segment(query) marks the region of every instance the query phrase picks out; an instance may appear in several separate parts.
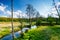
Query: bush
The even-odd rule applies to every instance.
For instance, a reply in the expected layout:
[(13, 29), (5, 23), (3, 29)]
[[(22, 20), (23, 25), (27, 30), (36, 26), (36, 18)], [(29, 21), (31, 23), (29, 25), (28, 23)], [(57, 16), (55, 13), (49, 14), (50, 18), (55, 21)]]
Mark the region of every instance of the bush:
[(55, 25), (53, 24), (54, 20), (53, 17), (49, 16), (48, 19), (49, 25), (51, 26)]
[(24, 27), (31, 28), (31, 25), (24, 25), (26, 26)]
[(36, 22), (36, 26), (42, 25), (41, 24), (41, 20), (37, 20)]
[[(27, 39), (36, 40), (60, 40), (60, 30), (59, 32), (60, 28), (55, 27), (55, 28), (50, 27), (52, 28), (48, 27), (43, 29), (42, 28), (34, 29), (35, 30), (31, 30), (26, 34), (29, 34), (29, 38)], [(58, 32), (58, 33), (57, 34), (57, 32)]]

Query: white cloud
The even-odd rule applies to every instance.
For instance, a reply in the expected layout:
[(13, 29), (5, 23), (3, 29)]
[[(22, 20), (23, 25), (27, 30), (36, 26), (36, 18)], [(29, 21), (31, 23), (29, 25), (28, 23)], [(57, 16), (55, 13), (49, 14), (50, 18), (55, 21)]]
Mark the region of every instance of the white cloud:
[(60, 2), (59, 2), (55, 4), (57, 5), (57, 8), (60, 4)]
[(9, 15), (11, 15), (11, 11), (7, 10), (6, 13)]
[(2, 3), (0, 6), (0, 11), (5, 12), (5, 10), (7, 6), (4, 6)]
[[(11, 17), (11, 11), (9, 10), (7, 10), (7, 6), (3, 5), (4, 4), (0, 3), (1, 4), (0, 7), (0, 11), (3, 12), (3, 15), (0, 16), (4, 17)], [(15, 11), (13, 12), (13, 16), (14, 18), (18, 18), (18, 17), (20, 13), (20, 18), (25, 17), (27, 17), (27, 15), (20, 10)]]
[(2, 16), (0, 17), (8, 17), (4, 15)]
[[(5, 13), (5, 16), (3, 17), (11, 17), (11, 11), (9, 10), (7, 10), (7, 6), (6, 6), (2, 4), (0, 6), (0, 11), (4, 12), (3, 13), (2, 17)], [(20, 18), (24, 17), (25, 18), (29, 17), (25, 14), (27, 13), (23, 13), (21, 10), (17, 10), (13, 12), (13, 16), (14, 18), (18, 18), (20, 13)], [(52, 12), (54, 17), (58, 17), (57, 14), (57, 12), (55, 8), (53, 7), (51, 10), (51, 14)], [(48, 11), (46, 14), (42, 13), (46, 18), (48, 14)], [(57, 5), (57, 8), (60, 4), (60, 2), (59, 2), (55, 4)]]
[[(52, 7), (51, 12), (53, 15), (53, 17), (57, 17), (58, 19), (58, 14), (55, 7)], [(58, 7), (60, 6), (60, 2), (57, 2), (56, 4), (58, 10), (59, 8)]]
[[(13, 12), (13, 17), (15, 18), (19, 18), (19, 15), (21, 19), (23, 16), (23, 18), (27, 17), (27, 15), (21, 11), (19, 10)], [(10, 18), (11, 16), (11, 11), (10, 12), (9, 10), (5, 12), (7, 13)]]
[(14, 14), (13, 13), (14, 17), (19, 17), (19, 15), (21, 19), (22, 17), (25, 18), (27, 17), (27, 15), (21, 11), (19, 10), (15, 11), (17, 12), (13, 12)]

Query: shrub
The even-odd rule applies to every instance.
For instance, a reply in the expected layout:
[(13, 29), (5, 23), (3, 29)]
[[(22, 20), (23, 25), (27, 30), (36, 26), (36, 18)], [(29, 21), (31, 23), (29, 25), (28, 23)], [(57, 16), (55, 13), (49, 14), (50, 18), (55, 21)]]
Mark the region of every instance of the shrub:
[(54, 20), (53, 17), (49, 16), (48, 19), (49, 25), (51, 26), (55, 25), (53, 24)]
[(42, 25), (41, 24), (41, 20), (37, 20), (36, 22), (36, 26)]
[(30, 40), (28, 39), (35, 40), (51, 40), (55, 39), (56, 40), (60, 40), (60, 30), (59, 32), (60, 28), (54, 27), (56, 28), (50, 27), (52, 28), (48, 27), (43, 29), (41, 28), (36, 28), (38, 29), (31, 30), (27, 33), (25, 33), (29, 35), (25, 35), (30, 37), (25, 39), (27, 39)]

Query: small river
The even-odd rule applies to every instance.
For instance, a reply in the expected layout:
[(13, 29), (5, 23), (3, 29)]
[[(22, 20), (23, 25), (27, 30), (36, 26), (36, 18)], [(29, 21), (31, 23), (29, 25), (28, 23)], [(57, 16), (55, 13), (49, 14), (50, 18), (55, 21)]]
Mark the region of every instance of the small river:
[[(1, 39), (0, 40), (12, 40), (12, 33), (6, 36)], [(21, 31), (17, 31), (19, 32), (15, 32), (14, 35), (17, 39), (20, 35)], [(29, 28), (23, 28), (22, 31), (24, 32), (28, 29), (29, 31)], [(31, 29), (37, 28), (35, 24), (34, 26), (31, 26)]]

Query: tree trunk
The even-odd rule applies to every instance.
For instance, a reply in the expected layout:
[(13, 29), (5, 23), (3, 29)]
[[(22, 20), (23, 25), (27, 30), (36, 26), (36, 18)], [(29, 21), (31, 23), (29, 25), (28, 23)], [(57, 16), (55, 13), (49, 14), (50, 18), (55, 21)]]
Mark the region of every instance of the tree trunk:
[(14, 32), (13, 21), (13, 0), (11, 0), (11, 14), (12, 22), (11, 20), (12, 32), (12, 39), (14, 40)]

